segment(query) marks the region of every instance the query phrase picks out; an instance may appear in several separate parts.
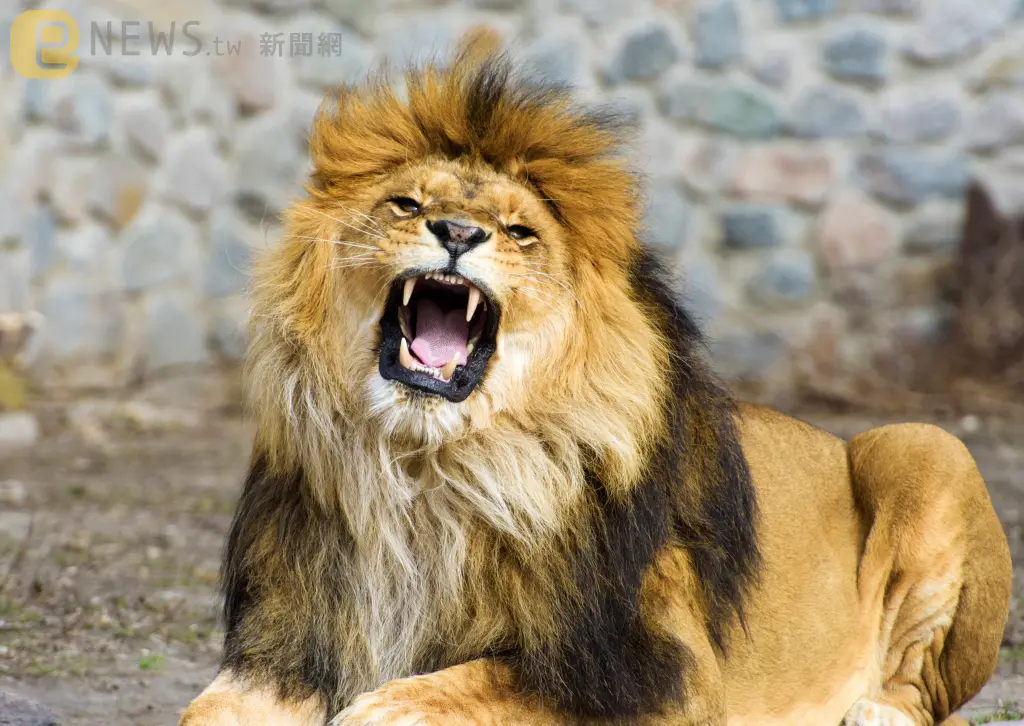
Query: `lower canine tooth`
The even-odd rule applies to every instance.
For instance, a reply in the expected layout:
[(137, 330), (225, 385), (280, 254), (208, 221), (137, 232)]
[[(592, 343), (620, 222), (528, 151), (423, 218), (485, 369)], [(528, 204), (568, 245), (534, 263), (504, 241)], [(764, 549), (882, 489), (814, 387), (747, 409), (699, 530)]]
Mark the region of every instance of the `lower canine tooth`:
[(458, 353), (455, 353), (452, 358), (441, 370), (442, 377), (446, 380), (450, 380), (457, 366)]
[(400, 345), (400, 362), (403, 367), (411, 369), (416, 365), (414, 360), (409, 350), (408, 344), (404, 336)]

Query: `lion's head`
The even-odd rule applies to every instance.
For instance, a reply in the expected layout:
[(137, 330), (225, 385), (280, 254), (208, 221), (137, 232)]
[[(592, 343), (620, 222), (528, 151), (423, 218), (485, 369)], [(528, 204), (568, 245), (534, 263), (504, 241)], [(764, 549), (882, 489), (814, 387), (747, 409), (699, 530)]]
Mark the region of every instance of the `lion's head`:
[[(482, 48), (490, 39), (477, 37), (467, 43), (452, 65), (408, 73), (405, 99), (383, 80), (344, 90), (315, 120), (311, 141), (314, 172), (307, 195), (286, 213), (287, 239), (264, 263), (257, 278), (257, 320), (269, 323), (304, 350), (315, 350), (320, 371), (336, 388), (337, 407), (381, 422), (389, 432), (434, 444), (509, 415), (524, 421), (555, 410), (594, 408), (592, 426), (622, 428), (596, 409), (632, 407), (650, 410), (665, 352), (635, 292), (631, 273), (638, 257), (636, 183), (619, 152), (623, 128), (614, 114), (579, 110), (562, 91), (536, 86), (515, 76), (506, 57)], [(642, 412), (629, 425), (643, 429)]]

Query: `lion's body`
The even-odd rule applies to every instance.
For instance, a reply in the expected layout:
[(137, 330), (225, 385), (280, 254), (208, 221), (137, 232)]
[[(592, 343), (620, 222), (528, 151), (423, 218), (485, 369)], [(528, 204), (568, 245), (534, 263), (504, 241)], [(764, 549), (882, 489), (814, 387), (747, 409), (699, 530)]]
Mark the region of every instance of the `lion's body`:
[(336, 111), (319, 116), (312, 141), (315, 170), (306, 199), (287, 214), (288, 235), (257, 268), (247, 380), (258, 429), (249, 473), (226, 547), (224, 569), (226, 640), (222, 673), (182, 718), (187, 726), (549, 725), (834, 724), (927, 726), (945, 719), (980, 688), (992, 671), (1008, 606), (1010, 569), (1007, 544), (978, 472), (963, 445), (934, 427), (902, 426), (874, 430), (846, 443), (768, 409), (737, 405), (707, 366), (698, 329), (677, 302), (659, 266), (637, 241), (640, 213), (635, 181), (616, 154), (619, 138), (612, 118), (577, 111), (563, 94), (516, 81), (506, 61), (468, 46), (451, 69), (409, 75), (407, 101), (380, 85), (342, 91)]
[(978, 691), (995, 667), (1009, 600), (1010, 564), (1005, 538), (977, 469), (963, 444), (937, 427), (909, 424), (870, 430), (849, 444), (811, 427), (762, 408), (743, 408), (742, 440), (758, 493), (764, 563), (760, 584), (750, 596), (747, 622), (750, 638), (737, 637), (722, 670), (730, 724), (837, 724), (858, 698), (867, 697), (907, 709), (916, 724), (939, 722)]

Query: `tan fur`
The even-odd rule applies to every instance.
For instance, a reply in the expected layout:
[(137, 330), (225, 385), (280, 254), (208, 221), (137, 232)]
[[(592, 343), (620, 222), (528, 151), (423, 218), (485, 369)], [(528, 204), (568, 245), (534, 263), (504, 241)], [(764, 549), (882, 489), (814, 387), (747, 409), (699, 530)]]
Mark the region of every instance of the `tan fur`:
[[(269, 526), (246, 555), (261, 603), (239, 628), (254, 677), (225, 672), (190, 706), (181, 723), (196, 726), (419, 724), (578, 724), (539, 699), (518, 694), (504, 664), (476, 655), (511, 638), (528, 650), (556, 634), (559, 597), (574, 597), (560, 555), (578, 548), (595, 509), (587, 472), (597, 471), (611, 501), (628, 501), (665, 435), (670, 345), (631, 285), (629, 262), (637, 253), (638, 204), (634, 181), (612, 152), (616, 140), (598, 127), (582, 127), (562, 105), (495, 107), (497, 133), (479, 140), (463, 116), (465, 78), (491, 53), (486, 36), (465, 45), (455, 66), (410, 76), (408, 102), (381, 83), (341, 93), (336, 112), (319, 117), (311, 144), (316, 169), (305, 199), (286, 213), (287, 237), (257, 265), (247, 383), (258, 430), (254, 452), (275, 476), (301, 471), (303, 505), (325, 533), (338, 521), (354, 542), (350, 554), (305, 553), (301, 572), (280, 553), (282, 533)], [(1008, 605), (1010, 569), (1006, 542), (976, 468), (962, 444), (936, 428), (911, 425), (878, 429), (846, 443), (768, 409), (743, 406), (735, 417), (757, 495), (762, 566), (745, 604), (745, 629), (734, 621), (727, 653), (715, 648), (708, 625), (713, 605), (685, 547), (665, 547), (644, 577), (640, 594), (641, 618), (649, 628), (687, 646), (696, 663), (685, 671), (685, 702), (643, 719), (643, 724), (827, 724), (861, 723), (894, 710), (919, 726), (940, 722), (975, 693), (992, 672)], [(377, 372), (378, 323), (391, 282), (410, 269), (445, 264), (447, 255), (424, 229), (423, 218), (440, 215), (468, 220), (492, 232), (494, 240), (465, 256), (465, 273), (487, 284), (503, 311), (498, 346), (482, 385), (460, 404), (414, 394)], [(304, 635), (295, 627), (318, 627), (345, 665), (336, 688), (340, 714), (301, 687), (273, 683), (282, 653)], [(716, 481), (715, 413), (696, 397), (678, 402), (686, 412), (688, 470), (678, 490), (682, 502), (700, 501)], [(413, 677), (418, 656), (441, 641), (452, 667)], [(339, 569), (346, 573), (347, 598), (326, 605), (320, 581)], [(434, 125), (465, 152), (442, 157), (424, 129)], [(398, 195), (421, 202), (423, 215), (404, 217), (387, 200)], [(502, 232), (512, 223), (530, 226), (540, 241), (523, 245)], [(556, 157), (524, 152), (550, 139), (559, 139)]]

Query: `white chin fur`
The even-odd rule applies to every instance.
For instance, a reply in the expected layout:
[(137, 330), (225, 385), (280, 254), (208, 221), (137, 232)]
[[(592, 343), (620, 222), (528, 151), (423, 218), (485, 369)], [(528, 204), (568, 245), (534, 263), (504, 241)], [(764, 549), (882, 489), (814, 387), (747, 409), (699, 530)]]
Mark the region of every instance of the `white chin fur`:
[(390, 434), (408, 437), (429, 445), (439, 444), (463, 430), (469, 420), (463, 404), (450, 402), (439, 397), (424, 398), (420, 397), (413, 398), (403, 384), (383, 379), (376, 371), (368, 380), (369, 413)]

